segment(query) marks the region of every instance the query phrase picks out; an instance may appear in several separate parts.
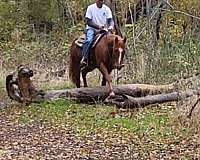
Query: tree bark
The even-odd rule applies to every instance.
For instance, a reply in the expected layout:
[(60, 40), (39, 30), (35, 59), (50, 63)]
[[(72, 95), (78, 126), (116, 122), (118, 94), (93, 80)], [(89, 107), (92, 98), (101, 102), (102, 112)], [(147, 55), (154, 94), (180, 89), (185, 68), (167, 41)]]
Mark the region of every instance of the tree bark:
[(200, 92), (198, 91), (189, 91), (185, 92), (175, 92), (163, 94), (151, 95), (143, 97), (135, 98), (134, 98), (130, 96), (126, 96), (126, 95), (119, 97), (121, 96), (116, 97), (118, 96), (112, 98), (112, 97), (105, 100), (105, 103), (114, 104), (119, 108), (131, 108), (129, 109), (136, 108), (141, 108), (151, 104), (163, 103), (170, 102), (174, 101), (183, 100), (186, 98), (196, 95), (200, 95)]
[(118, 23), (116, 11), (116, 0), (107, 0), (105, 3), (111, 8), (113, 17), (114, 25), (115, 31), (116, 29), (116, 34), (122, 37), (123, 37), (123, 36)]
[[(113, 86), (114, 93), (117, 95), (113, 96), (109, 96), (109, 92), (107, 87), (105, 86), (101, 87), (85, 88), (78, 88), (62, 90), (52, 90), (44, 92), (37, 94), (36, 95), (32, 97), (32, 102), (39, 103), (43, 102), (44, 101), (51, 101), (55, 100), (60, 99), (74, 100), (81, 103), (88, 103), (92, 104), (101, 103), (116, 105), (119, 108), (131, 108), (129, 109), (135, 108), (144, 107), (151, 104), (162, 103), (174, 101), (183, 100), (188, 97), (190, 97), (196, 95), (200, 96), (200, 91), (195, 91), (177, 92), (174, 84), (162, 85), (137, 84), (127, 84), (123, 85)], [(0, 102), (0, 107), (4, 106), (4, 104)]]
[[(33, 102), (41, 102), (45, 100), (54, 100), (60, 98), (66, 99), (70, 99), (83, 103), (93, 103), (102, 102), (108, 97), (109, 93), (109, 92), (106, 86), (104, 87), (84, 88), (79, 88), (62, 90), (58, 90), (46, 91), (43, 96), (39, 95), (36, 95), (36, 97), (33, 97)], [(140, 97), (150, 95), (159, 94), (164, 92), (167, 93), (171, 92), (175, 90), (175, 88), (173, 84), (165, 85), (158, 85), (138, 84), (125, 84), (127, 85), (122, 85), (114, 86), (114, 93), (117, 95), (124, 95), (134, 97)]]

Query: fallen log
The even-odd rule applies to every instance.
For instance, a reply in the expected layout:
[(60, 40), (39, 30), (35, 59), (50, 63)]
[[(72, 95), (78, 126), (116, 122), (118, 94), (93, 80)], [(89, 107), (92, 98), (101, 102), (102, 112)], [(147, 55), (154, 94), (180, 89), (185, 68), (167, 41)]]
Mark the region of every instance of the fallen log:
[[(116, 95), (114, 96), (109, 96), (109, 92), (107, 87), (79, 88), (70, 89), (62, 90), (51, 90), (45, 92), (41, 90), (37, 90), (32, 83), (30, 77), (32, 77), (32, 70), (26, 67), (20, 66), (21, 69), (18, 68), (16, 79), (13, 78), (13, 74), (7, 76), (6, 81), (6, 88), (8, 95), (11, 99), (16, 101), (20, 103), (29, 104), (33, 102), (38, 103), (45, 101), (52, 101), (58, 99), (63, 99), (74, 100), (81, 103), (106, 103), (113, 104), (121, 108), (131, 108), (144, 107), (151, 104), (168, 102), (175, 101), (189, 97), (192, 97), (193, 95), (197, 95), (197, 100), (191, 108), (189, 115), (190, 116), (200, 100), (199, 98), (200, 92), (199, 90), (195, 91), (177, 92), (178, 88), (177, 89), (178, 84), (177, 82), (173, 84), (163, 85), (138, 84), (126, 84), (115, 86), (114, 85), (113, 90)], [(0, 103), (0, 109), (8, 105), (0, 102)], [(20, 74), (22, 70), (24, 74)], [(29, 76), (29, 70), (31, 74)]]
[[(47, 100), (55, 100), (60, 98), (65, 99), (69, 99), (77, 101), (83, 103), (95, 103), (104, 101), (108, 96), (109, 94), (107, 87), (102, 86), (104, 87), (83, 88), (78, 88), (62, 90), (55, 90), (47, 91), (41, 96), (42, 95), (37, 95), (31, 99), (34, 102), (41, 102)], [(114, 86), (114, 93), (117, 95), (125, 95), (133, 97), (139, 97), (163, 93), (167, 93), (171, 92), (175, 90), (175, 88), (173, 84), (165, 85), (158, 85), (140, 84), (126, 84), (122, 85)]]
[[(81, 103), (92, 103), (90, 104), (99, 103), (103, 103), (115, 105), (120, 108), (133, 108), (144, 107), (151, 104), (162, 103), (181, 100), (182, 99), (193, 96), (194, 95), (200, 95), (199, 91), (175, 92), (176, 88), (174, 84), (164, 85), (159, 85), (139, 84), (126, 84), (122, 85), (114, 86), (114, 91), (116, 95), (116, 96), (109, 97), (109, 92), (107, 88), (107, 87), (80, 88), (76, 88), (63, 90), (53, 90), (47, 91), (42, 94), (37, 94), (33, 95), (32, 100), (32, 102), (39, 103), (45, 101), (51, 101), (55, 100), (60, 99), (74, 100)], [(17, 99), (13, 99), (16, 100), (17, 102)]]
[(151, 104), (155, 104), (160, 103), (158, 104), (169, 102), (183, 100), (186, 98), (196, 95), (200, 95), (200, 91), (187, 91), (185, 92), (176, 92), (168, 93), (164, 94), (150, 95), (144, 97), (134, 98), (130, 96), (125, 95), (121, 96), (115, 96), (107, 98), (104, 102), (107, 103), (111, 104), (115, 104), (118, 108), (131, 108), (129, 109), (136, 108), (141, 108)]

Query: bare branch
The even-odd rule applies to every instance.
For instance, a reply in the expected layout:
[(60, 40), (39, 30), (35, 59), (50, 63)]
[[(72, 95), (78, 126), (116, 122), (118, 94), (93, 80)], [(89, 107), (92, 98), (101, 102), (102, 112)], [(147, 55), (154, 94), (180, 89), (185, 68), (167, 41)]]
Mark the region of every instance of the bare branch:
[(161, 8), (160, 10), (170, 12), (182, 14), (186, 15), (186, 16), (194, 18), (200, 20), (200, 17), (195, 16), (191, 14), (178, 10), (173, 10), (165, 9)]

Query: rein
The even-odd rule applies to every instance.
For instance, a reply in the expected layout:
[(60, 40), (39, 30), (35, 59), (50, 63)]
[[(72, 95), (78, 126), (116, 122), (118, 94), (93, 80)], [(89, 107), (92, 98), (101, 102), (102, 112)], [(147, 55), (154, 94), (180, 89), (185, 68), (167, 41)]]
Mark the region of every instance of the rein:
[[(111, 60), (112, 58), (112, 57), (114, 54), (115, 43), (113, 39), (113, 45), (111, 49), (113, 50), (110, 52), (110, 48), (111, 47), (107, 46), (108, 48), (108, 55)], [(107, 32), (106, 36), (105, 34), (106, 38), (106, 40), (109, 34), (113, 34), (108, 32)], [(112, 61), (109, 61), (109, 65), (112, 66)]]

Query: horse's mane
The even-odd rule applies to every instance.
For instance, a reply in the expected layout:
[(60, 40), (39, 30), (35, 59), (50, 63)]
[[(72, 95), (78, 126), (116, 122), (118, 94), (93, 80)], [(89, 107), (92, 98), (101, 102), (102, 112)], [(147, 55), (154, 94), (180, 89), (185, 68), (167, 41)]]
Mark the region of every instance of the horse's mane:
[(109, 42), (113, 42), (111, 41), (115, 40), (116, 36), (118, 39), (119, 40), (123, 40), (122, 37), (118, 36), (120, 35), (110, 34), (105, 35), (107, 36), (107, 41)]

